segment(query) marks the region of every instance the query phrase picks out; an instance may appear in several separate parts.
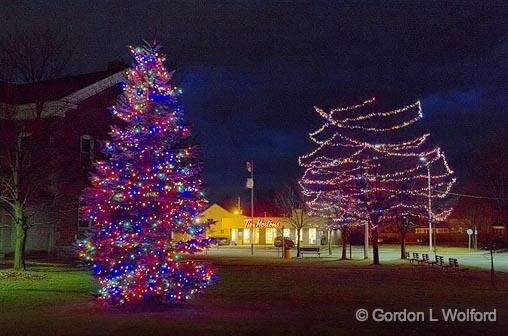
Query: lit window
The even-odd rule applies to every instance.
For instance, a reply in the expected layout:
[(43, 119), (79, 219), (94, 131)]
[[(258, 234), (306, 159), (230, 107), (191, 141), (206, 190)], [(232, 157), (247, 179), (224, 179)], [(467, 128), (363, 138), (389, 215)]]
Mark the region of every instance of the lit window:
[(254, 230), (253, 228), (253, 239), (252, 243), (258, 244), (259, 242), (259, 228), (255, 228)]
[(94, 156), (94, 138), (88, 135), (82, 135), (80, 141), (80, 157), (82, 166), (87, 168), (91, 167), (93, 162)]
[(234, 228), (233, 228), (231, 230), (231, 243), (234, 245), (236, 245), (238, 238), (238, 229)]
[(283, 230), (283, 236), (286, 237), (290, 237), (290, 229), (286, 228)]
[(316, 244), (316, 228), (309, 228), (309, 244)]
[(275, 234), (276, 234), (276, 229), (266, 229), (265, 237), (265, 241), (268, 245), (269, 244), (273, 243)]
[(250, 243), (250, 229), (244, 229), (243, 232), (243, 238), (244, 244)]

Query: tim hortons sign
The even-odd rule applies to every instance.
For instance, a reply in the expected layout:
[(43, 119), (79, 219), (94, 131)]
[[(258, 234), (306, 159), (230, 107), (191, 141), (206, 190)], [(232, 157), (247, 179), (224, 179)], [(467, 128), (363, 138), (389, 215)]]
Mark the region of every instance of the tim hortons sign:
[(265, 218), (262, 218), (254, 219), (254, 223), (253, 223), (251, 218), (245, 220), (245, 228), (280, 228), (281, 226), (280, 222), (273, 221)]

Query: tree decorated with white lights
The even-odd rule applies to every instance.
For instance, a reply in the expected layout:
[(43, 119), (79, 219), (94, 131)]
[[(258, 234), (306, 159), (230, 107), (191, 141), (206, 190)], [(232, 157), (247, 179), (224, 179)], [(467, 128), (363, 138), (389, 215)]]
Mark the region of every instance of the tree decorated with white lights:
[(341, 234), (341, 242), (342, 248), (341, 255), (341, 259), (347, 259), (347, 255), (346, 251), (349, 237), (352, 230), (365, 222), (365, 218), (358, 217), (361, 212), (357, 210), (358, 206), (358, 202), (355, 198), (341, 197), (340, 192), (326, 191), (320, 191), (315, 197), (308, 200), (307, 205), (310, 215), (321, 217), (327, 219), (322, 222), (322, 228), (329, 233), (329, 251), (331, 255), (331, 232), (338, 230)]
[(91, 220), (93, 231), (90, 238), (80, 242), (80, 255), (90, 267), (100, 283), (98, 299), (105, 304), (123, 304), (130, 301), (152, 300), (164, 302), (190, 300), (194, 294), (204, 289), (213, 278), (213, 272), (205, 265), (189, 260), (181, 260), (182, 255), (206, 249), (212, 241), (204, 237), (205, 226), (195, 224), (195, 220), (207, 202), (201, 189), (200, 168), (196, 160), (197, 148), (181, 142), (189, 136), (189, 128), (183, 122), (183, 111), (178, 102), (181, 90), (170, 84), (172, 73), (168, 72), (163, 64), (165, 57), (157, 44), (148, 44), (142, 48), (131, 47), (130, 51), (134, 59), (133, 66), (126, 71), (126, 80), (123, 86), (123, 93), (111, 109), (112, 113), (124, 122), (124, 128), (113, 126), (110, 135), (113, 141), (104, 143), (104, 152), (109, 160), (97, 162), (91, 181), (92, 186), (85, 192), (83, 209), (84, 216)]
[[(300, 165), (306, 169), (299, 183), (309, 206), (322, 207), (331, 202), (338, 204), (353, 204), (355, 209), (350, 210), (355, 218), (368, 220), (372, 234), (373, 256), (374, 265), (380, 263), (377, 243), (379, 227), (396, 217), (407, 215), (425, 217), (429, 210), (429, 200), (434, 201), (445, 198), (456, 180), (440, 148), (430, 148), (428, 141), (429, 134), (411, 138), (409, 127), (422, 118), (421, 102), (417, 102), (399, 109), (383, 112), (371, 111), (375, 99), (369, 99), (358, 105), (333, 109), (328, 112), (316, 107), (316, 112), (326, 120), (322, 127), (310, 134), (310, 139), (319, 146), (310, 153), (299, 158)], [(432, 221), (444, 220), (452, 209), (440, 207), (440, 211), (431, 213)], [(326, 198), (326, 203), (320, 202), (323, 194), (332, 196)]]

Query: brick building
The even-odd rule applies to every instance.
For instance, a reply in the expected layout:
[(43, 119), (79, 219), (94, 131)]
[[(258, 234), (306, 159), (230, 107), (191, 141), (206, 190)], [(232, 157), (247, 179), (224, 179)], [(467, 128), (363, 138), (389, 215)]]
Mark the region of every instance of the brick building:
[[(15, 147), (23, 152), (23, 169), (27, 172), (24, 183), (36, 190), (28, 203), (27, 210), (29, 227), (26, 248), (28, 254), (37, 252), (59, 255), (71, 254), (73, 244), (76, 238), (89, 227), (88, 223), (78, 220), (79, 196), (87, 184), (92, 161), (101, 154), (98, 139), (106, 139), (110, 125), (114, 122), (108, 108), (121, 91), (120, 83), (123, 78), (124, 67), (111, 66), (108, 70), (35, 83), (18, 85), (0, 82), (0, 174), (8, 174), (9, 150)], [(9, 254), (13, 252), (15, 240), (15, 232), (11, 217), (0, 209), (0, 253)], [(45, 181), (38, 185), (36, 181)]]

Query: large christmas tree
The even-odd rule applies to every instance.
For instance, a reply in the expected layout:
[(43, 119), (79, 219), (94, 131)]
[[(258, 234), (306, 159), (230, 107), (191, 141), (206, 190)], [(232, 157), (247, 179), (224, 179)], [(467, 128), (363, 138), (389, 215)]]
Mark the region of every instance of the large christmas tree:
[(114, 115), (123, 120), (124, 127), (112, 127), (110, 134), (112, 142), (105, 142), (104, 151), (109, 160), (96, 163), (96, 170), (91, 179), (92, 187), (85, 191), (82, 210), (85, 216), (92, 221), (93, 230), (90, 238), (80, 242), (80, 255), (91, 268), (100, 283), (99, 300), (107, 304), (122, 304), (130, 301), (153, 300), (165, 302), (190, 300), (194, 294), (205, 288), (213, 278), (213, 272), (206, 266), (190, 260), (182, 259), (182, 255), (208, 248), (210, 241), (204, 237), (205, 226), (196, 224), (195, 220), (207, 202), (201, 189), (200, 168), (195, 159), (197, 148), (181, 143), (189, 134), (189, 129), (183, 122), (183, 111), (178, 102), (181, 90), (170, 84), (171, 76), (163, 64), (165, 57), (160, 51), (158, 44), (148, 45), (142, 48), (131, 47), (130, 51), (134, 59), (133, 66), (126, 71), (126, 80), (123, 86), (123, 93), (111, 109)]

